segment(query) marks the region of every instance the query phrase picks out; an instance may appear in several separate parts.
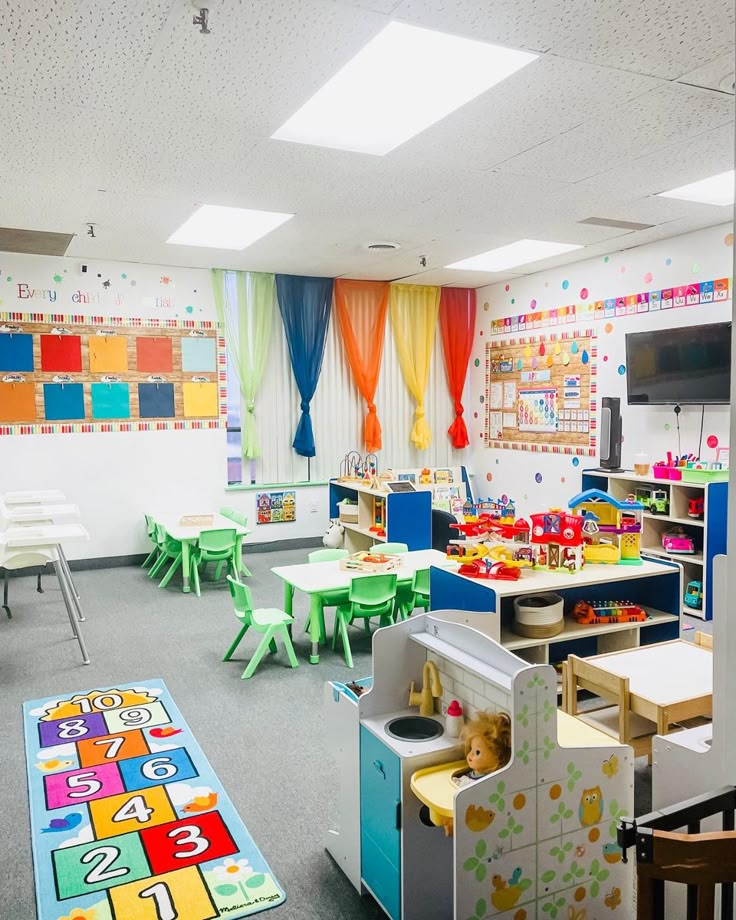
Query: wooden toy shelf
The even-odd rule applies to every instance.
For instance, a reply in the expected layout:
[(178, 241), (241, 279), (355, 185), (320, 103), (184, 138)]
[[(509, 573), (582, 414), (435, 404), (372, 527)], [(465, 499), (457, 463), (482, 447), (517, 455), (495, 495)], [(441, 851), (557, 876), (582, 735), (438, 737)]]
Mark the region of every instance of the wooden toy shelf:
[[(683, 613), (709, 620), (713, 617), (712, 586), (714, 556), (726, 552), (726, 513), (728, 494), (728, 482), (697, 483), (641, 477), (632, 472), (616, 473), (594, 470), (585, 470), (582, 477), (583, 489), (598, 488), (622, 500), (642, 488), (665, 492), (670, 506), (667, 514), (644, 512), (641, 552), (652, 557), (680, 562), (684, 568), (683, 589), (692, 581), (701, 581), (703, 588), (703, 605), (701, 610), (682, 605)], [(677, 525), (685, 528), (694, 541), (695, 554), (670, 553), (662, 548), (662, 535)], [(701, 519), (688, 517), (689, 501), (699, 498), (704, 499), (704, 513)]]
[[(533, 664), (545, 664), (566, 659), (571, 652), (582, 657), (679, 638), (683, 587), (681, 566), (674, 561), (649, 558), (639, 566), (588, 564), (578, 573), (538, 571), (526, 572), (515, 582), (472, 579), (453, 571), (431, 568), (431, 610), (453, 609), (484, 612), (489, 618), (487, 633), (504, 647)], [(527, 639), (512, 630), (515, 597), (551, 592), (561, 595), (565, 605), (565, 623), (563, 631), (552, 637)], [(647, 621), (586, 625), (578, 623), (569, 616), (577, 600), (597, 601), (626, 599), (642, 607), (648, 614)]]
[[(358, 504), (358, 523), (341, 521), (345, 531), (344, 548), (352, 553), (369, 549), (374, 543), (389, 542), (406, 543), (410, 550), (431, 549), (431, 513), (432, 493), (426, 490), (413, 492), (389, 493), (372, 489), (360, 482), (342, 482), (331, 479), (329, 488), (330, 506), (330, 516), (333, 520), (339, 517), (338, 502), (346, 498)], [(374, 523), (374, 504), (376, 500), (384, 501), (385, 535), (379, 536), (370, 529)]]

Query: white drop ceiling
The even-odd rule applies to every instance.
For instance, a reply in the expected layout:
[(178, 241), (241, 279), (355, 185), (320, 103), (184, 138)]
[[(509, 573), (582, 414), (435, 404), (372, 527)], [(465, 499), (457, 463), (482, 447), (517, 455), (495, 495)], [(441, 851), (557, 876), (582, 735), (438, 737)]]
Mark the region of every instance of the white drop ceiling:
[[(0, 226), (76, 234), (67, 254), (73, 257), (340, 276), (475, 286), (729, 221), (730, 209), (657, 198), (655, 193), (733, 168), (734, 98), (729, 90), (733, 77), (734, 10), (731, 0), (620, 0), (616, 2), (519, 0), (221, 0), (211, 9), (208, 37), (193, 26), (190, 0), (0, 0)], [(539, 60), (382, 158), (271, 140), (271, 134), (391, 19), (540, 53)], [(291, 212), (296, 217), (242, 252), (171, 246), (164, 241), (202, 203)], [(524, 237), (585, 244), (586, 249), (502, 275), (449, 271), (442, 266)], [(656, 224), (652, 229), (629, 233), (577, 223), (592, 216)], [(363, 248), (369, 240), (396, 240), (403, 248), (383, 255)], [(89, 221), (96, 223), (96, 239), (85, 235)]]

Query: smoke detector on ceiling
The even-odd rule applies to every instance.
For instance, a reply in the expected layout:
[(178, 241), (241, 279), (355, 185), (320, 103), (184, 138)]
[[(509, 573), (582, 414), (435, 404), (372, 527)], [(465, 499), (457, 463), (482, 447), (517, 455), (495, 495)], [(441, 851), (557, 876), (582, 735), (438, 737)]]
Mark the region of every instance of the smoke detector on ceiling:
[(374, 241), (364, 244), (364, 248), (368, 251), (378, 253), (398, 250), (402, 247), (399, 243), (391, 241)]

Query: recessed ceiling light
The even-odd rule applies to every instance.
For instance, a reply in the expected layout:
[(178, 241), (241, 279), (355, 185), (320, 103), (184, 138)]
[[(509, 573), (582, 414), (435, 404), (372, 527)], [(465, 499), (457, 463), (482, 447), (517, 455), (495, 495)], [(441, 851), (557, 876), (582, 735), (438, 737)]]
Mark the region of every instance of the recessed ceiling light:
[(387, 153), (536, 59), (536, 55), (392, 21), (370, 41), (271, 137), (275, 139), (379, 155)]
[(659, 193), (660, 197), (724, 206), (733, 205), (734, 201), (734, 170), (730, 170), (720, 174), (667, 191)]
[(515, 242), (445, 266), (450, 269), (497, 272), (583, 248), (581, 245), (526, 239)]
[(166, 243), (222, 249), (243, 250), (253, 243), (293, 217), (293, 214), (210, 205), (203, 205), (169, 237)]

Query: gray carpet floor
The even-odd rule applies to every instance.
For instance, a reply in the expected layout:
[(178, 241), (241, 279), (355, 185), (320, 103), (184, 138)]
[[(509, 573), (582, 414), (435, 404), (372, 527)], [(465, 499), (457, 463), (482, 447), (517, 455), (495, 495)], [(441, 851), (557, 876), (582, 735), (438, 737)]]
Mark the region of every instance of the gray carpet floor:
[[(11, 579), (11, 622), (0, 611), (0, 802), (0, 918), (31, 920), (35, 915), (21, 704), (26, 700), (150, 678), (162, 677), (247, 826), (288, 895), (287, 903), (277, 911), (279, 920), (357, 920), (384, 917), (373, 901), (357, 894), (324, 850), (325, 831), (333, 825), (337, 777), (323, 755), (322, 693), (325, 681), (369, 675), (371, 669), (369, 640), (357, 629), (351, 638), (356, 668), (348, 672), (340, 655), (324, 650), (319, 666), (308, 664), (308, 639), (302, 628), (306, 614), (306, 599), (296, 596), (294, 642), (300, 666), (292, 672), (282, 650), (266, 659), (250, 681), (240, 681), (244, 661), (253, 651), (258, 639), (247, 635), (233, 661), (224, 664), (220, 659), (238, 631), (225, 582), (218, 585), (203, 582), (201, 598), (183, 594), (177, 579), (160, 591), (141, 569), (128, 567), (74, 573), (87, 619), (83, 628), (93, 663), (83, 667), (54, 576), (44, 578), (45, 594), (37, 594), (32, 576)], [(257, 606), (282, 606), (282, 584), (270, 571), (271, 566), (306, 561), (306, 549), (249, 555), (248, 564), (253, 574), (249, 581)], [(636, 814), (651, 810), (650, 770), (641, 759), (636, 770)]]

